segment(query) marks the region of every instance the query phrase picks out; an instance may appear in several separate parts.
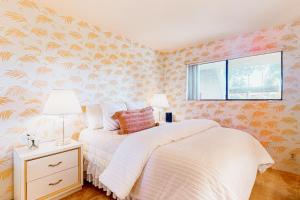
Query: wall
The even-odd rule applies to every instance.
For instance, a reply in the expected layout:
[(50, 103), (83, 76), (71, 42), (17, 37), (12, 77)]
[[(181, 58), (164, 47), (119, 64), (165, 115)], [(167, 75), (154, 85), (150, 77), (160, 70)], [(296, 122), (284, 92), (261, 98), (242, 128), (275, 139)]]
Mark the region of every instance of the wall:
[[(162, 52), (160, 59), (167, 75), (165, 82), (165, 91), (169, 98), (172, 110), (179, 118), (207, 118), (216, 120), (226, 127), (231, 127), (243, 130), (252, 134), (265, 146), (276, 162), (274, 168), (295, 173), (300, 174), (300, 100), (300, 20), (289, 24), (281, 25), (268, 29), (264, 29), (256, 32), (234, 36), (219, 40), (203, 42), (191, 47), (185, 48), (170, 52)], [(283, 101), (191, 101), (187, 102), (185, 99), (186, 90), (186, 63), (204, 62), (253, 55), (262, 53), (278, 51), (283, 49), (283, 64), (284, 82)], [(290, 158), (292, 153), (295, 157), (293, 161)]]
[[(163, 79), (163, 72), (157, 62), (157, 53), (152, 50), (120, 36), (102, 30), (98, 27), (89, 24), (83, 21), (79, 21), (68, 16), (63, 16), (48, 8), (43, 8), (28, 0), (0, 0), (0, 128), (0, 199), (12, 199), (12, 149), (19, 144), (19, 135), (28, 130), (43, 131), (47, 134), (52, 134), (51, 124), (45, 127), (42, 118), (37, 124), (42, 126), (29, 129), (34, 120), (41, 117), (40, 113), (51, 89), (56, 88), (74, 89), (82, 104), (93, 103), (103, 101), (115, 101), (122, 100), (143, 101), (147, 99), (155, 92), (159, 92), (160, 83)], [(81, 121), (77, 120), (72, 125), (72, 130), (78, 131), (82, 126)]]
[[(172, 110), (178, 118), (208, 118), (217, 120), (224, 126), (237, 128), (249, 132), (259, 139), (276, 161), (275, 168), (300, 174), (300, 140), (299, 136), (300, 108), (300, 91), (298, 74), (300, 69), (300, 21), (259, 31), (218, 40), (200, 43), (194, 46), (170, 52), (158, 53), (123, 37), (100, 29), (100, 28), (68, 16), (63, 16), (48, 8), (43, 8), (28, 0), (0, 0), (0, 134), (0, 199), (12, 199), (12, 147), (19, 145), (19, 136), (24, 132), (33, 130), (31, 124), (34, 124), (36, 131), (51, 134), (60, 130), (49, 129), (52, 125), (43, 125), (50, 120), (42, 118), (40, 114), (47, 96), (52, 88), (60, 88), (75, 89), (82, 104), (111, 100), (146, 100), (155, 92), (162, 91), (163, 86), (169, 98)], [(279, 101), (239, 102), (241, 101), (207, 102), (185, 102), (185, 63), (211, 61), (274, 51), (284, 50), (284, 101)], [(69, 122), (71, 127), (69, 132), (78, 131), (82, 126), (81, 119)], [(298, 162), (289, 159), (292, 152)]]

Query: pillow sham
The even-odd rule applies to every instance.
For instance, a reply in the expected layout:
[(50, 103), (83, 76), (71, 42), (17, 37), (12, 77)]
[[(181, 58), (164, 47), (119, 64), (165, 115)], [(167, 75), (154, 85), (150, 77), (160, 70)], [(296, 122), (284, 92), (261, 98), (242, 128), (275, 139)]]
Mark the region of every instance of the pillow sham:
[(92, 105), (87, 105), (86, 108), (86, 121), (88, 129), (99, 129), (103, 127), (103, 121), (101, 105), (99, 104), (96, 104)]
[(118, 102), (120, 103), (104, 103), (101, 105), (103, 116), (103, 128), (106, 130), (116, 130), (120, 128), (118, 121), (113, 119), (112, 117), (114, 114), (115, 113), (119, 111), (123, 111), (127, 110), (126, 104), (122, 102)]
[(153, 108), (151, 107), (145, 107), (147, 108), (133, 110), (129, 111), (123, 111), (117, 112), (113, 115), (113, 119), (119, 120), (120, 128), (119, 134), (127, 134), (132, 133), (150, 128), (156, 126), (153, 114)]

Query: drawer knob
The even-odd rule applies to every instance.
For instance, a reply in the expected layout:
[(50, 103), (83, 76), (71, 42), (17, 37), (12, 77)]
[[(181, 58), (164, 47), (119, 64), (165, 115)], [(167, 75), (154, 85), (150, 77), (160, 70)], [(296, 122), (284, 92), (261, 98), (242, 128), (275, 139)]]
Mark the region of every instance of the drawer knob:
[(60, 183), (61, 181), (62, 183), (62, 179), (58, 180), (57, 182), (53, 183), (49, 183), (49, 186), (54, 186)]
[(48, 167), (54, 167), (59, 166), (62, 162), (61, 161), (55, 164), (49, 164)]

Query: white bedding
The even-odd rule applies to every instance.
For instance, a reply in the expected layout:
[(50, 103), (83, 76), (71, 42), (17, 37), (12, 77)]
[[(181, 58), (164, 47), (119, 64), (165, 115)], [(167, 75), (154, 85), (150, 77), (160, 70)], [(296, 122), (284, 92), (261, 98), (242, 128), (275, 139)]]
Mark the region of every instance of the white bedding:
[(129, 194), (136, 181), (140, 175), (152, 152), (158, 147), (181, 139), (219, 125), (216, 122), (208, 120), (203, 120), (199, 121), (193, 120), (189, 120), (180, 123), (168, 124), (141, 131), (137, 133), (131, 134), (120, 145), (114, 154), (112, 159), (108, 166), (100, 176), (100, 182), (108, 188), (121, 199), (125, 199)]
[[(86, 146), (90, 149), (86, 155), (88, 161), (93, 163), (91, 168), (97, 168), (97, 173), (87, 167), (89, 173), (94, 175), (93, 180), (94, 184), (112, 191), (115, 195), (121, 199), (128, 197), (135, 199), (147, 200), (156, 199), (190, 199), (218, 200), (220, 199), (241, 200), (248, 199), (255, 180), (257, 169), (263, 171), (273, 163), (272, 159), (259, 142), (250, 135), (241, 131), (233, 129), (222, 128), (215, 122), (208, 120), (190, 120), (177, 123), (168, 124), (125, 136), (116, 135), (109, 132), (102, 134), (95, 134), (96, 138), (84, 139), (86, 134), (82, 134), (81, 141), (91, 140)], [(107, 146), (105, 156), (98, 152), (100, 139), (103, 147)], [(94, 134), (89, 133), (88, 137)]]
[(144, 169), (142, 174), (131, 193), (132, 198), (149, 200), (156, 199), (167, 199), (178, 200), (182, 199), (197, 200), (245, 200), (249, 199), (253, 185), (255, 181), (257, 170), (262, 172), (274, 162), (268, 154), (254, 138), (248, 134), (234, 129), (230, 129), (219, 127), (215, 127), (204, 132), (174, 143), (160, 147), (153, 153)]
[(86, 179), (91, 182), (96, 186), (102, 187), (100, 183), (98, 178), (99, 176), (107, 166), (112, 158), (115, 151), (126, 136), (127, 135), (118, 135), (117, 131), (110, 131), (102, 129), (94, 129), (96, 130), (89, 129), (85, 129), (80, 133), (79, 141), (83, 143), (84, 168)]

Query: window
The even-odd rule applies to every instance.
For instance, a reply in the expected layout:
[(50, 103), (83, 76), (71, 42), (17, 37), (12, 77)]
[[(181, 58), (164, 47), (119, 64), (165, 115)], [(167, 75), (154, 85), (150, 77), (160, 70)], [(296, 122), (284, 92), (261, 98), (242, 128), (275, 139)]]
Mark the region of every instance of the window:
[(272, 53), (247, 57), (203, 64), (198, 64), (188, 65), (187, 74), (187, 99), (190, 100), (282, 100), (282, 52), (275, 52), (277, 53)]
[(236, 59), (230, 60), (228, 62), (228, 99), (281, 99), (281, 51), (276, 53), (268, 54)]
[(188, 68), (188, 100), (226, 100), (226, 78), (225, 74), (226, 66), (226, 61), (222, 61), (220, 62), (216, 62), (212, 63), (191, 65)]

